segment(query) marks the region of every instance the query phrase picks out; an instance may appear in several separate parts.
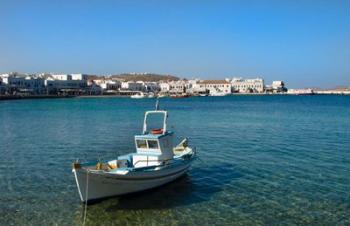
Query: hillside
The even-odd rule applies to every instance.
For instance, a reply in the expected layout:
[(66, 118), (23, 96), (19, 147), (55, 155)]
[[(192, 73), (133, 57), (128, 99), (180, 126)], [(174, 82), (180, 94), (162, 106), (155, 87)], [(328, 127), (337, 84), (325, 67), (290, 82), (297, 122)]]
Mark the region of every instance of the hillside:
[(169, 75), (165, 75), (149, 73), (136, 74), (132, 74), (126, 73), (125, 74), (113, 75), (110, 77), (115, 78), (122, 79), (126, 81), (144, 81), (155, 82), (163, 80), (165, 81), (168, 80), (179, 80), (180, 78), (175, 76)]

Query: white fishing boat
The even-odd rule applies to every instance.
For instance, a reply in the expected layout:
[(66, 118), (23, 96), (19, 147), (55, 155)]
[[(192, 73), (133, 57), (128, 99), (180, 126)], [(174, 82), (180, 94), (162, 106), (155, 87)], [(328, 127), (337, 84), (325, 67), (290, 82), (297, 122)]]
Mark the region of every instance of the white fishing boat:
[(216, 91), (218, 92), (214, 92), (210, 93), (210, 96), (224, 96), (229, 95), (227, 93), (220, 91)]
[[(159, 110), (158, 103), (155, 111), (147, 111), (145, 114), (142, 134), (135, 136), (136, 152), (120, 156), (114, 159), (106, 161), (100, 161), (81, 163), (77, 161), (73, 163), (73, 170), (80, 198), (82, 202), (141, 191), (159, 186), (168, 183), (185, 174), (188, 170), (195, 156), (195, 149), (188, 146), (188, 138), (183, 139), (178, 145), (174, 146), (174, 132), (167, 130), (167, 121), (168, 115), (167, 111)], [(150, 129), (147, 125), (147, 120), (149, 115), (161, 114), (163, 117), (163, 127), (158, 129)]]
[(163, 93), (158, 93), (157, 98), (162, 98), (167, 97), (167, 94)]
[(148, 96), (146, 94), (142, 92), (139, 92), (135, 94), (130, 96), (131, 98), (136, 99), (146, 98)]
[(152, 92), (151, 91), (148, 95), (148, 98), (155, 98), (155, 94)]

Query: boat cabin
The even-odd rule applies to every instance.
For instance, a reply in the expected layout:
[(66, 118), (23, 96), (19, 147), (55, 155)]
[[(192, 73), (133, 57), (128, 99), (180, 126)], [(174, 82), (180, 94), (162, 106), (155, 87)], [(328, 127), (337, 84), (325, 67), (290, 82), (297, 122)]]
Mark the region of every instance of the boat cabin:
[[(146, 111), (145, 115), (143, 127), (143, 131), (141, 135), (136, 135), (135, 138), (136, 152), (133, 156), (132, 162), (134, 167), (138, 167), (151, 166), (158, 165), (173, 158), (174, 155), (173, 150), (173, 145), (174, 133), (170, 131), (167, 131), (167, 111), (159, 110), (153, 111)], [(155, 114), (163, 114), (163, 128), (148, 128), (147, 124), (147, 120), (149, 116)]]

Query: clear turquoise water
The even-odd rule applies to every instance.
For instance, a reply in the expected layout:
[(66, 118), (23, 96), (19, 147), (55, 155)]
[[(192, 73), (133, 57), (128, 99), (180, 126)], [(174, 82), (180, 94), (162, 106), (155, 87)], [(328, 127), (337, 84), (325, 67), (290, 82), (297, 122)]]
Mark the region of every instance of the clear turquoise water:
[[(87, 221), (88, 225), (254, 225), (350, 225), (350, 96), (233, 96), (179, 99), (161, 99), (161, 106), (170, 111), (170, 124), (179, 137), (190, 137), (192, 145), (198, 147), (199, 155), (188, 175), (168, 185), (135, 195), (112, 198), (88, 207)], [(71, 162), (77, 158), (89, 159), (108, 158), (133, 151), (133, 135), (141, 131), (144, 110), (154, 109), (154, 99), (136, 100), (121, 98), (72, 99), (0, 101), (0, 225), (69, 225), (82, 223), (83, 206), (80, 202), (71, 169)]]

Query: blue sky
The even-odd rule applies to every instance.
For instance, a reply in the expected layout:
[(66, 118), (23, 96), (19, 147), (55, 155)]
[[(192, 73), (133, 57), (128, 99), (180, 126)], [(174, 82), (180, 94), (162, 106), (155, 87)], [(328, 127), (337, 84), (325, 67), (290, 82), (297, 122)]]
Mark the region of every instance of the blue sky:
[(56, 72), (71, 73), (76, 72), (104, 74), (128, 72), (150, 72), (172, 74), (189, 78), (197, 77), (214, 79), (237, 76), (244, 77), (263, 77), (268, 84), (273, 80), (284, 80), (288, 87), (333, 87), (339, 85), (350, 85), (350, 1), (248, 1), (175, 1), (36, 1), (0, 0), (0, 72), (18, 71), (23, 72)]

